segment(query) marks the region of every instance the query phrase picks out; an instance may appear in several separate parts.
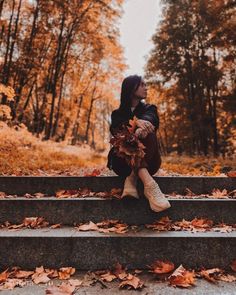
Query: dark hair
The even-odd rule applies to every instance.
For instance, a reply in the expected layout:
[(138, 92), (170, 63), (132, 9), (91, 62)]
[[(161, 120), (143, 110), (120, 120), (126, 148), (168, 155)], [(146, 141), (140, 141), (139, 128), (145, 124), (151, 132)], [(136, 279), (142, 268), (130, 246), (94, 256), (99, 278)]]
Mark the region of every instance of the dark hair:
[(132, 75), (128, 76), (123, 80), (121, 88), (120, 103), (119, 110), (123, 112), (124, 113), (129, 112), (131, 108), (131, 95), (136, 91), (140, 84), (142, 79), (142, 77), (138, 75)]

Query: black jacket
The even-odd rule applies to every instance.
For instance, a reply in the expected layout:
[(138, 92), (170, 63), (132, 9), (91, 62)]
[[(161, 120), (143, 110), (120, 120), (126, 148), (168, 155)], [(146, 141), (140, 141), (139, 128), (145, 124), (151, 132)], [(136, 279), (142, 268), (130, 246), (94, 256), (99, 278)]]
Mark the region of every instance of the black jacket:
[[(111, 120), (110, 131), (113, 136), (120, 128), (121, 128), (123, 124), (127, 125), (128, 124), (130, 119), (131, 119), (135, 116), (139, 119), (147, 120), (153, 124), (155, 128), (155, 133), (159, 127), (159, 117), (157, 112), (157, 108), (156, 106), (152, 104), (144, 103), (140, 101), (138, 105), (136, 107), (133, 112), (131, 111), (124, 114), (119, 111), (119, 109), (114, 110), (111, 115)], [(108, 160), (107, 165), (111, 170), (111, 165), (113, 153), (113, 147), (108, 154)]]

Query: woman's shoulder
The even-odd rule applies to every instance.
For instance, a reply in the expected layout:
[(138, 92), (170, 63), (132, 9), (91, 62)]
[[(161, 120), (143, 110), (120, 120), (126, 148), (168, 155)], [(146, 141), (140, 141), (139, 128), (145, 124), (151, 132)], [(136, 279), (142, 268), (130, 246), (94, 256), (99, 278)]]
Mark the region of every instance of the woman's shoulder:
[(142, 108), (146, 110), (152, 110), (150, 109), (156, 110), (157, 108), (157, 106), (155, 104), (151, 103), (142, 102)]

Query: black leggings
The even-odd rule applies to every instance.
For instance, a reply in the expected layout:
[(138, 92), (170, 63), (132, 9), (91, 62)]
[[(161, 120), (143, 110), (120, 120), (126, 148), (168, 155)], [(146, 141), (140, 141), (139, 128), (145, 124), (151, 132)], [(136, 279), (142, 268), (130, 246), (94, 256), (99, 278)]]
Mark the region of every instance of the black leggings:
[[(161, 165), (161, 157), (156, 134), (153, 132), (148, 134), (145, 138), (139, 140), (144, 144), (145, 148), (145, 150), (144, 148), (145, 154), (144, 159), (143, 159), (139, 168), (147, 168), (148, 172), (152, 175), (153, 175), (157, 172)], [(126, 177), (131, 174), (132, 170), (132, 169), (127, 163), (124, 159), (114, 154), (113, 153), (112, 160), (112, 169), (117, 175), (121, 176)]]

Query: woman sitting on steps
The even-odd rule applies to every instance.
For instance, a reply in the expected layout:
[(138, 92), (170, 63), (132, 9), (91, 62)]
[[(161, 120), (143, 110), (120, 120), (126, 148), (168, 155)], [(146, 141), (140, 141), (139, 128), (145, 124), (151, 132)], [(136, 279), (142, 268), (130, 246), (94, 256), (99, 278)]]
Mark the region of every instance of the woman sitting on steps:
[(157, 108), (155, 105), (142, 102), (141, 100), (146, 98), (147, 94), (146, 84), (140, 75), (132, 75), (125, 78), (122, 83), (120, 100), (120, 104), (119, 108), (113, 111), (111, 115), (111, 122), (110, 131), (113, 136), (118, 131), (122, 124), (128, 124), (130, 119), (131, 119), (135, 116), (138, 118), (137, 123), (137, 127), (135, 133), (138, 137), (145, 147), (145, 155), (139, 166), (135, 171), (127, 164), (126, 160), (120, 157), (114, 153), (114, 148), (111, 149), (108, 155), (108, 161), (107, 166), (120, 176), (126, 177), (123, 190), (122, 197), (129, 196), (139, 198), (136, 186), (138, 178), (140, 178), (144, 185), (144, 195), (149, 201), (150, 206), (153, 211), (158, 212), (165, 210), (171, 206), (169, 202), (161, 191), (158, 185), (152, 177), (157, 172), (161, 165), (161, 158), (157, 139), (156, 132), (159, 127), (159, 118), (157, 112)]

